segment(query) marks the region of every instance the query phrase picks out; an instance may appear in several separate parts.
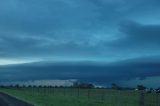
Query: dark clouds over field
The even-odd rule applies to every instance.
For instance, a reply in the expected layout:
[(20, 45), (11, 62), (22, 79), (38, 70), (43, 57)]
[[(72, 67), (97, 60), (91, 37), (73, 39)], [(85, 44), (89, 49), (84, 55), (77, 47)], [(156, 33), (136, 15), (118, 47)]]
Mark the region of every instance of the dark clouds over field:
[[(160, 0), (88, 0), (26, 0), (1, 0), (0, 3), (0, 65), (26, 63), (42, 61), (62, 61), (69, 62), (73, 61), (77, 62), (82, 61), (93, 61), (100, 64), (102, 62), (107, 64), (112, 62), (121, 63), (121, 61), (126, 61), (122, 68), (112, 68), (116, 69), (115, 75), (120, 75), (118, 70), (125, 70), (131, 73), (138, 72), (136, 67), (138, 67), (137, 65), (129, 68), (128, 63), (130, 59), (135, 61), (138, 57), (142, 60), (147, 57), (151, 61), (157, 61), (150, 64), (143, 64), (143, 68), (141, 70), (142, 74), (135, 74), (134, 77), (138, 77), (146, 76), (146, 72), (148, 76), (159, 75), (159, 68), (157, 64), (159, 64), (160, 50), (159, 48), (160, 44), (160, 13), (159, 15), (160, 7)], [(0, 70), (2, 78), (9, 71)], [(50, 69), (46, 67), (45, 71), (52, 73)], [(110, 75), (111, 71), (106, 71), (106, 75)], [(152, 66), (153, 73), (147, 71), (151, 69), (151, 68)], [(23, 68), (20, 73), (28, 69)], [(30, 72), (33, 68), (29, 68)], [(34, 74), (35, 69), (33, 72), (29, 73)], [(14, 74), (14, 71), (10, 72)], [(16, 78), (16, 74), (14, 77)]]
[(130, 86), (134, 87), (138, 84), (144, 84), (149, 87), (159, 87), (158, 82), (159, 84), (160, 74), (160, 70), (159, 72), (160, 66), (160, 61), (157, 59), (152, 60), (149, 58), (140, 58), (136, 59), (135, 59), (124, 61), (113, 63), (108, 64), (104, 63), (88, 62), (41, 62), (26, 64), (17, 65), (1, 66), (1, 73), (0, 71), (1, 76), (0, 80), (3, 82), (5, 81), (9, 82), (11, 81), (15, 81), (44, 80), (58, 80), (56, 79), (64, 80), (73, 79), (82, 81), (86, 82), (90, 82), (101, 85), (105, 85), (107, 86), (111, 84), (113, 82), (120, 84), (124, 86)]

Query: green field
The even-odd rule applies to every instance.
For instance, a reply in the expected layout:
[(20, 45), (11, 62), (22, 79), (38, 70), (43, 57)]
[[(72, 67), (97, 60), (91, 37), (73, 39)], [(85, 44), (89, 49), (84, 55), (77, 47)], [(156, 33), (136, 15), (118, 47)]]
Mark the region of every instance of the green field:
[[(140, 106), (139, 103), (140, 93), (137, 91), (120, 91), (116, 90), (100, 89), (88, 89), (68, 88), (9, 88), (2, 88), (1, 87), (0, 92), (4, 92), (23, 100), (24, 100), (36, 105), (37, 106)], [(153, 93), (150, 94), (145, 94), (145, 100), (144, 98), (145, 106), (159, 106), (160, 95)]]

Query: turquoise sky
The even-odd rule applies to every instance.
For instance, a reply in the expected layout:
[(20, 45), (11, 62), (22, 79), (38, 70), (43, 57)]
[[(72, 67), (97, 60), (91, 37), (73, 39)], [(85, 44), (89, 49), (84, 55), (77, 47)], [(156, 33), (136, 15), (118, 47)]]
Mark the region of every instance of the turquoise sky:
[(6, 0), (8, 1), (2, 0), (0, 2), (0, 57), (1, 65), (6, 64), (13, 64), (30, 62), (37, 61), (84, 61), (98, 61), (113, 62), (123, 60), (149, 56), (159, 56), (160, 54), (159, 50), (160, 40), (160, 17), (159, 13), (160, 9), (159, 7), (160, 3), (159, 0), (91, 0), (37, 0), (39, 1), (31, 0)]

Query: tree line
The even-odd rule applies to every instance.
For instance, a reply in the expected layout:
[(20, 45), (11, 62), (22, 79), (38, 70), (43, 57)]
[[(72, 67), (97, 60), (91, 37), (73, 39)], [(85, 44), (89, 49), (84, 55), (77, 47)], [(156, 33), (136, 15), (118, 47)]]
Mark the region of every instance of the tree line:
[[(12, 85), (5, 85), (7, 86), (3, 85), (0, 85), (0, 88), (78, 88), (87, 89), (100, 88), (98, 89), (102, 88), (101, 89), (105, 88), (106, 89), (121, 90), (145, 90), (148, 88), (143, 85), (137, 85), (137, 86), (136, 88), (124, 87), (121, 86), (115, 83), (113, 83), (112, 82), (111, 87), (96, 87), (94, 84), (90, 83), (75, 81), (77, 82), (72, 83), (74, 84), (70, 86), (61, 86), (63, 85), (59, 86), (57, 86), (47, 85), (49, 86), (45, 85), (22, 85), (18, 84)], [(147, 92), (150, 92), (154, 90), (153, 88), (149, 88)], [(160, 91), (160, 88), (155, 89), (157, 90)]]

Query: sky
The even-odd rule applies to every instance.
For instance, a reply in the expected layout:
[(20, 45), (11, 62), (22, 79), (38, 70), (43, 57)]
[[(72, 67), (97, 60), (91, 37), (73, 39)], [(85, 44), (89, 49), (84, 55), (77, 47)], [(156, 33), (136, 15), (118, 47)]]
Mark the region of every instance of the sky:
[[(39, 62), (46, 65), (47, 61), (58, 62), (68, 62), (70, 63), (75, 62), (78, 64), (82, 64), (82, 62), (95, 62), (97, 64), (118, 64), (123, 63), (123, 67), (129, 67), (127, 63), (129, 62), (130, 64), (139, 63), (140, 67), (145, 66), (146, 61), (152, 64), (146, 64), (150, 66), (150, 72), (156, 68), (155, 76), (148, 74), (144, 77), (156, 77), (156, 78), (160, 76), (160, 72), (156, 71), (160, 69), (156, 64), (159, 64), (160, 54), (160, 13), (159, 15), (160, 7), (160, 0), (37, 0), (1, 0), (0, 3), (0, 63), (1, 67), (9, 65), (32, 64)], [(133, 78), (136, 80), (145, 75), (139, 74)], [(4, 72), (3, 68), (1, 68), (0, 71), (2, 73)], [(132, 72), (136, 71), (137, 65), (136, 65), (134, 70)], [(147, 69), (143, 69), (144, 74)], [(0, 75), (4, 77), (4, 74)], [(31, 68), (28, 70), (32, 70)]]

